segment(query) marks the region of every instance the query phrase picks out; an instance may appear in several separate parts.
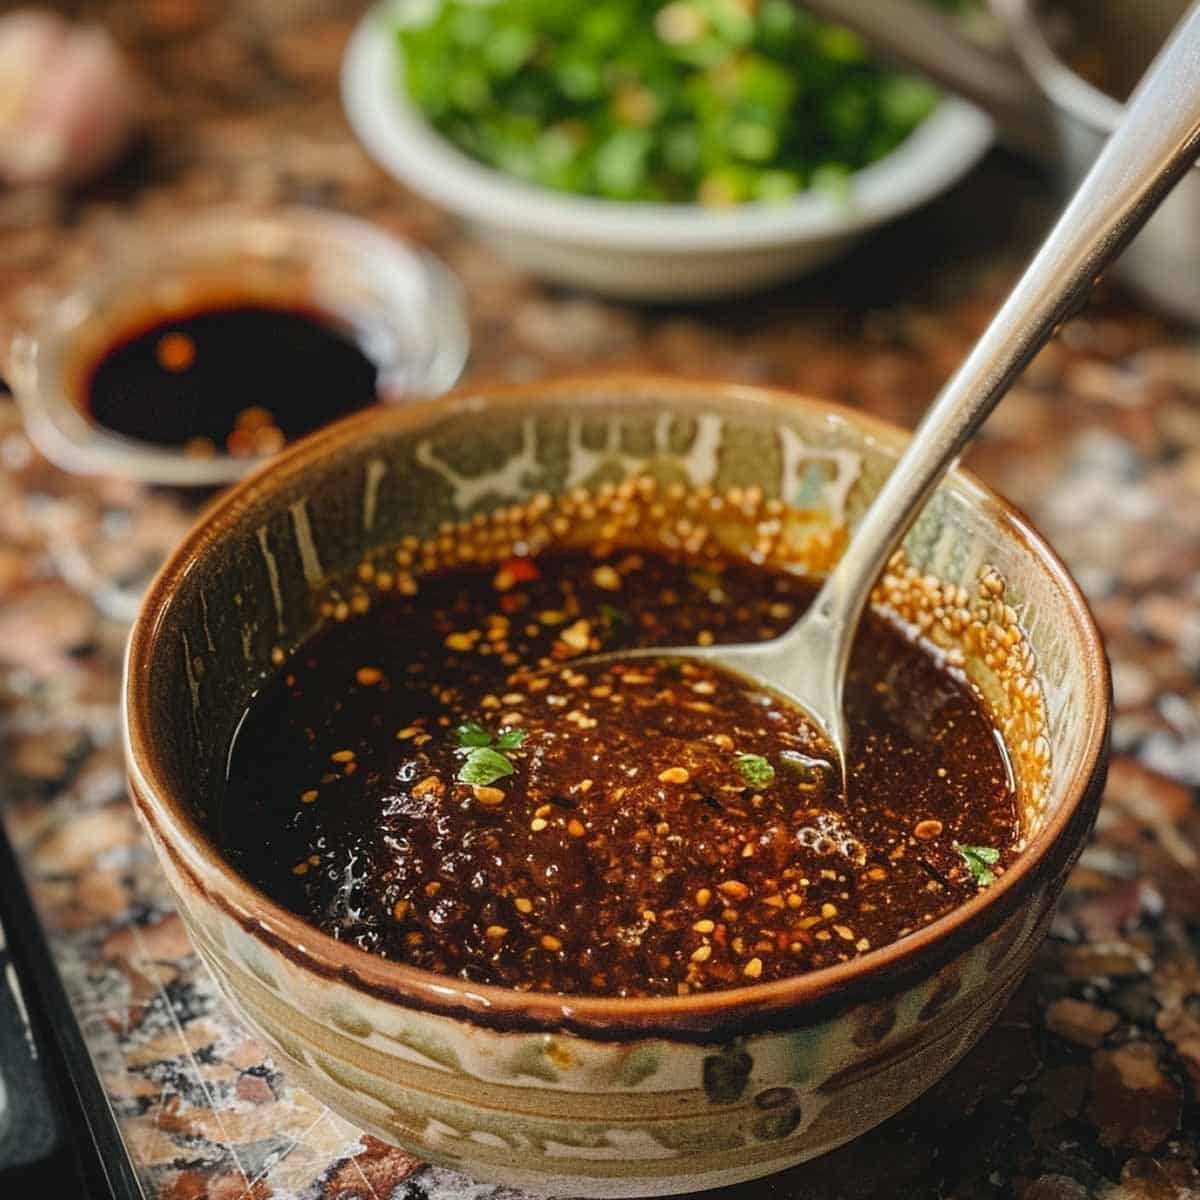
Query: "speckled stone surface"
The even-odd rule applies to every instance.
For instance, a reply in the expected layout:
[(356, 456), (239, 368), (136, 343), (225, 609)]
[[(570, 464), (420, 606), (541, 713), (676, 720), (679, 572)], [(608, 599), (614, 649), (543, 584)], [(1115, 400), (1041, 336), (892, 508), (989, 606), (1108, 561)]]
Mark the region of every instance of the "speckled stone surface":
[[(991, 1034), (926, 1098), (867, 1137), (805, 1168), (735, 1190), (737, 1200), (865, 1200), (885, 1197), (1042, 1200), (1181, 1200), (1200, 1196), (1200, 342), (1120, 295), (1104, 294), (1043, 353), (994, 417), (971, 459), (986, 479), (1023, 506), (1062, 553), (1089, 595), (1110, 649), (1116, 690), (1115, 755), (1095, 841), (1082, 858), (1037, 967)], [(82, 196), (0, 195), (0, 330), (5, 336), (36, 310), (51, 287), (145, 222), (232, 199), (251, 204), (318, 203), (357, 212), (434, 248), (458, 271), (468, 291), (475, 344), (471, 380), (523, 379), (586, 368), (635, 367), (792, 386), (910, 423), (979, 332), (1054, 206), (1042, 182), (1005, 158), (993, 158), (960, 189), (816, 278), (754, 300), (703, 310), (625, 308), (543, 288), (514, 273), (376, 172), (349, 137), (335, 98), (339, 53), (358, 6), (327, 0), (111, 0), (93, 6), (135, 56), (147, 83), (148, 137), (117, 176)], [(193, 953), (125, 796), (115, 710), (126, 597), (187, 524), (199, 498), (110, 480), (69, 479), (30, 450), (11, 405), (0, 401), (0, 770), (4, 813), (70, 993), (149, 1194), (162, 1200), (236, 1197), (491, 1200), (502, 1193), (428, 1167), (358, 1132), (297, 1089), (220, 1001)]]

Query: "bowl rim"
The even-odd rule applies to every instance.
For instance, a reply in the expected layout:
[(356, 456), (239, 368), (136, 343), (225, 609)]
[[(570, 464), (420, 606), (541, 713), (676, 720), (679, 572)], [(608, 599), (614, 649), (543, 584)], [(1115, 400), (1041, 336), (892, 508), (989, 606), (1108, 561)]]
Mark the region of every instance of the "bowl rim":
[(1052, 102), (1060, 112), (1064, 112), (1098, 135), (1107, 136), (1117, 127), (1125, 105), (1090, 82), (1071, 67), (1053, 46), (1030, 0), (1012, 0), (1006, 7), (1006, 23), (1013, 48), (1034, 83)]
[(154, 752), (154, 716), (147, 682), (157, 640), (178, 584), (197, 568), (206, 551), (260, 503), (284, 491), (314, 466), (379, 436), (400, 433), (482, 410), (560, 409), (565, 399), (582, 408), (608, 406), (616, 396), (639, 402), (668, 396), (673, 407), (686, 411), (731, 400), (765, 415), (806, 407), (833, 422), (853, 425), (888, 448), (900, 448), (910, 435), (894, 424), (831, 402), (776, 388), (648, 374), (569, 376), (525, 384), (468, 387), (404, 408), (375, 407), (349, 416), (301, 439), (217, 499), (205, 509), (151, 582), (129, 637), (122, 683), (122, 737), (133, 803), (162, 849), (192, 885), (257, 939), (309, 972), (339, 982), (383, 1000), (500, 1030), (579, 1033), (598, 1040), (653, 1037), (710, 1041), (718, 1034), (809, 1025), (849, 1002), (895, 992), (982, 939), (1018, 908), (1040, 882), (1059, 878), (1074, 863), (1095, 818), (1105, 774), (1111, 710), (1111, 680), (1100, 634), (1081, 592), (1059, 557), (1018, 510), (964, 469), (952, 473), (956, 486), (1007, 524), (1056, 584), (1075, 628), (1090, 650), (1080, 683), (1088, 716), (1079, 773), (1045, 825), (998, 882), (917, 932), (844, 963), (775, 981), (686, 996), (634, 998), (526, 993), (494, 985), (476, 984), (387, 959), (339, 942), (268, 897), (232, 868), (185, 805), (173, 795)]
[(518, 231), (535, 238), (668, 255), (684, 250), (741, 252), (790, 242), (831, 240), (864, 231), (919, 205), (951, 186), (980, 159), (993, 140), (993, 121), (970, 103), (945, 95), (934, 110), (893, 152), (853, 174), (853, 200), (849, 206), (808, 191), (780, 205), (746, 204), (716, 211), (691, 203), (624, 202), (560, 192), (516, 179), (470, 158), (437, 132), (396, 87), (397, 43), (387, 23), (393, 0), (381, 0), (359, 20), (347, 45), (341, 69), (342, 104), (351, 127), (369, 154), (387, 171), (442, 207), (481, 225)]

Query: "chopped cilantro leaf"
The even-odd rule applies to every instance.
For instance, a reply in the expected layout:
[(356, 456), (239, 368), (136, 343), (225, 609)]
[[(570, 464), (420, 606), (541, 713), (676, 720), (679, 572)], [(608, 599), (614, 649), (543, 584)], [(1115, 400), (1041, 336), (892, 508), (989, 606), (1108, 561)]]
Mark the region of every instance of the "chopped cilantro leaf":
[(502, 778), (512, 775), (515, 769), (507, 757), (488, 747), (476, 747), (469, 750), (459, 770), (457, 777), (459, 782), (476, 786), (487, 786)]
[(464, 749), (486, 747), (492, 743), (492, 735), (482, 726), (476, 722), (469, 721), (457, 727), (455, 734), (459, 747)]
[(758, 788), (766, 787), (773, 783), (775, 778), (775, 769), (765, 757), (752, 754), (739, 754), (736, 759), (737, 766), (743, 777), (750, 786)]
[(631, 617), (623, 610), (609, 604), (601, 604), (598, 610), (602, 619), (608, 627), (627, 624), (631, 624)]
[(977, 885), (982, 888), (988, 887), (995, 882), (996, 877), (991, 868), (999, 861), (1000, 851), (994, 847), (962, 845), (954, 842), (954, 848), (964, 860)]
[(524, 742), (526, 735), (525, 731), (517, 728), (505, 729), (498, 735), (495, 741), (496, 748), (503, 751), (520, 747)]

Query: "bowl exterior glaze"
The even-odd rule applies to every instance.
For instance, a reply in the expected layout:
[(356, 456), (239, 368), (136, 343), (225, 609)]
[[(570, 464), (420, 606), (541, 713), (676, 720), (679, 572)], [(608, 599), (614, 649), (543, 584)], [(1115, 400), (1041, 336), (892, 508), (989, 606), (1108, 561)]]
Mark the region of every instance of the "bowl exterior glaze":
[(724, 1185), (770, 1173), (825, 1152), (870, 1128), (913, 1100), (961, 1057), (1000, 1012), (1044, 937), (1056, 898), (1096, 816), (1107, 742), (1108, 675), (1095, 627), (1060, 564), (1014, 512), (961, 473), (939, 490), (905, 543), (909, 559), (922, 570), (969, 587), (985, 571), (998, 572), (1035, 652), (1047, 709), (1053, 768), (1043, 825), (1018, 863), (988, 892), (906, 940), (839, 967), (775, 984), (655, 1001), (534, 996), (464, 983), (371, 958), (308, 927), (234, 875), (202, 831), (233, 727), (277, 646), (294, 646), (314, 626), (314, 592), (361, 561), (362, 551), (528, 498), (644, 473), (701, 487), (755, 486), (853, 525), (902, 443), (900, 431), (834, 407), (745, 387), (622, 379), (534, 386), (497, 395), (464, 393), (409, 410), (372, 410), (311, 437), (221, 500), (192, 533), (152, 587), (131, 641), (126, 678), (126, 737), (133, 797), (169, 877), (193, 941), (224, 993), (313, 1093), (366, 1130), (477, 1177), (553, 1193), (592, 1196), (668, 1194)]

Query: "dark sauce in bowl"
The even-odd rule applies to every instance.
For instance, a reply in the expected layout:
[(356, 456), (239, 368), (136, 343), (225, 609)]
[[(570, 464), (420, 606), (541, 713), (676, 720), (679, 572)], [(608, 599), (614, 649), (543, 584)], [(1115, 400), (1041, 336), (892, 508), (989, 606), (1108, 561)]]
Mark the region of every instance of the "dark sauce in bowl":
[(93, 421), (122, 436), (159, 445), (176, 446), (200, 457), (225, 452), (239, 458), (272, 454), (287, 442), (376, 400), (377, 368), (352, 331), (321, 312), (244, 302), (153, 319), (126, 331), (110, 344), (89, 374), (84, 390), (86, 411)]
[(1016, 800), (1004, 750), (979, 696), (962, 675), (879, 614), (867, 615), (854, 651), (846, 700), (852, 736), (850, 788), (844, 799), (814, 731), (799, 712), (739, 677), (695, 662), (635, 659), (575, 667), (571, 661), (597, 649), (764, 639), (785, 630), (812, 598), (811, 585), (793, 574), (741, 561), (695, 561), (658, 552), (617, 551), (604, 558), (561, 549), (497, 568), (467, 565), (437, 570), (407, 590), (378, 596), (364, 612), (345, 608), (265, 682), (240, 727), (214, 832), (235, 867), (273, 898), (337, 939), (395, 960), (474, 981), (533, 991), (621, 996), (675, 995), (777, 979), (842, 962), (903, 937), (975, 895), (1010, 864), (1020, 837)]

